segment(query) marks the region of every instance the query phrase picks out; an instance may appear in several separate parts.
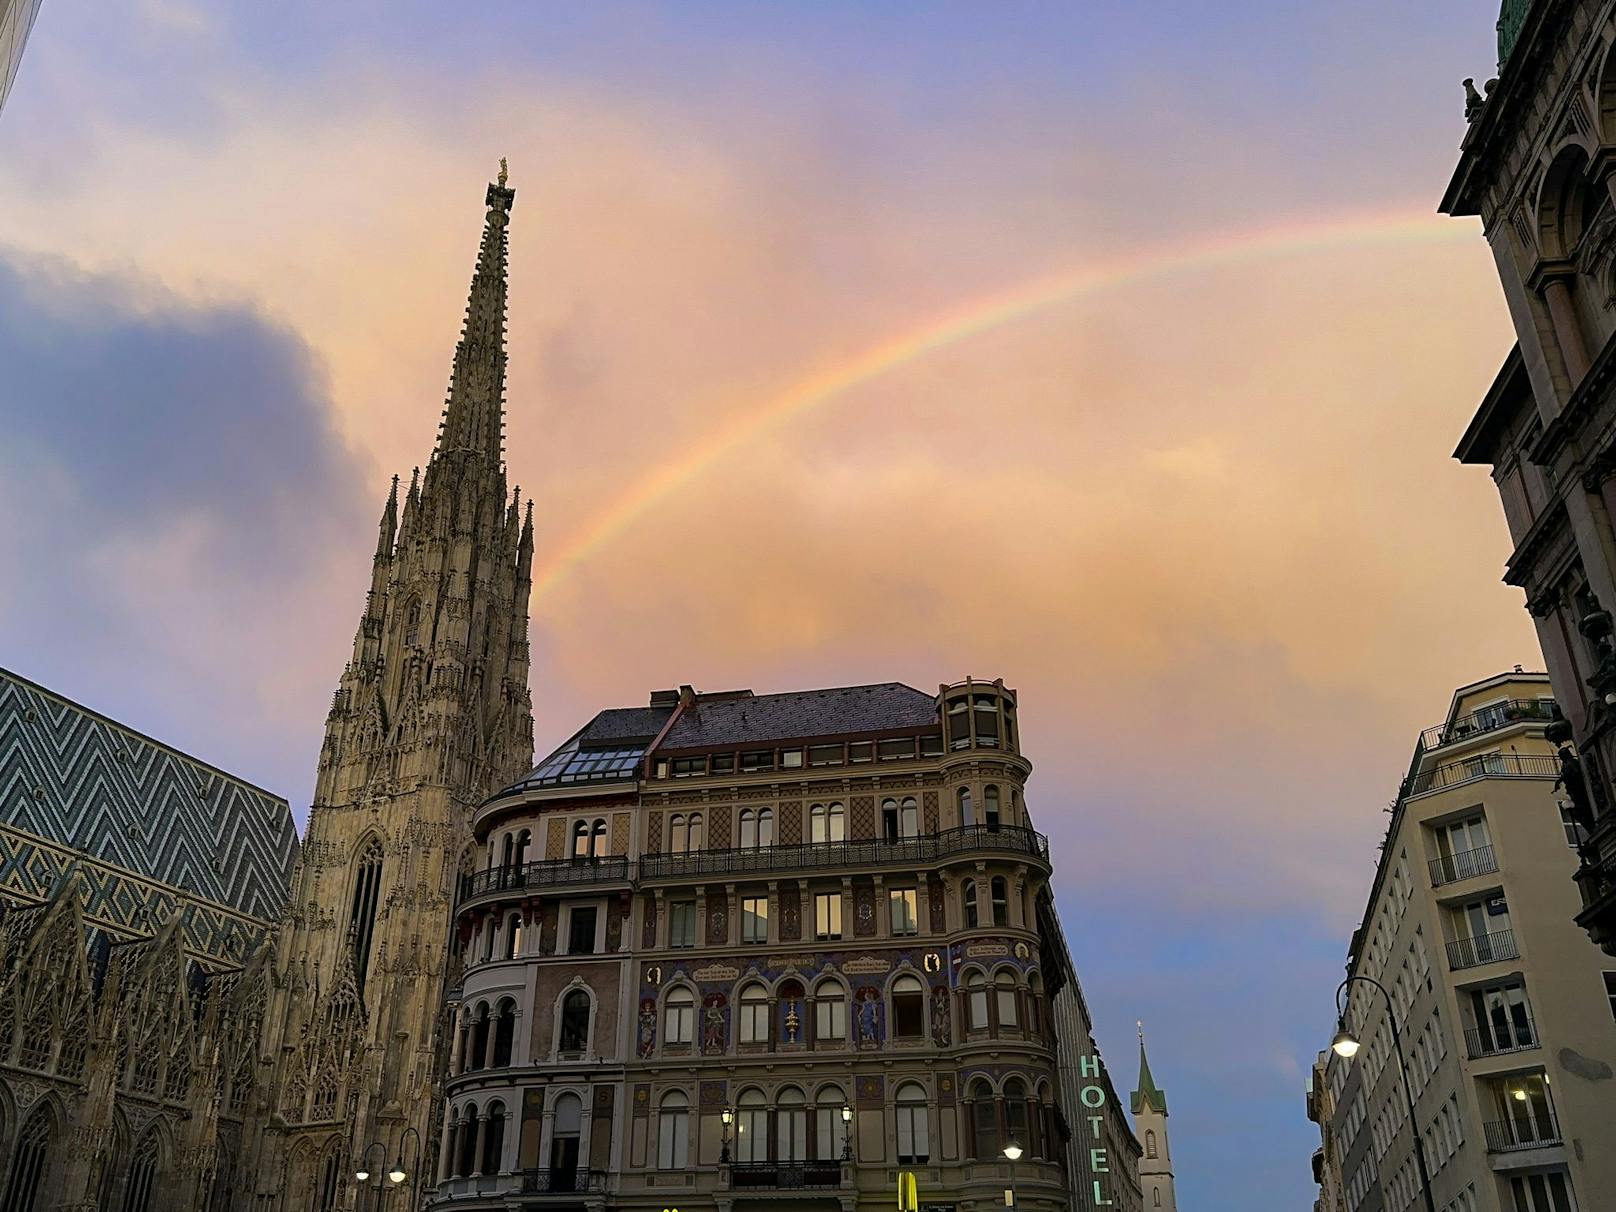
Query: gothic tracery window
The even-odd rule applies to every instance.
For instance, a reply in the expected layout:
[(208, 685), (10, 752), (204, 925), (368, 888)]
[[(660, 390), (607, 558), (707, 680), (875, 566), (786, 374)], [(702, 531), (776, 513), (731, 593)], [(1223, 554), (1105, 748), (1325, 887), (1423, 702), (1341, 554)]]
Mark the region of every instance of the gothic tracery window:
[(155, 1130), (147, 1132), (135, 1150), (125, 1185), (121, 1212), (153, 1212), (152, 1194), (159, 1170), (159, 1153), (160, 1143)]
[(53, 1117), (49, 1108), (42, 1105), (36, 1109), (20, 1131), (13, 1153), (11, 1168), (0, 1207), (9, 1212), (36, 1212), (42, 1206), (39, 1197), (47, 1175), (54, 1129)]
[(378, 904), (383, 860), (381, 841), (372, 836), (356, 857), (350, 923), (354, 936), (354, 967), (357, 984), (362, 990), (366, 978)]

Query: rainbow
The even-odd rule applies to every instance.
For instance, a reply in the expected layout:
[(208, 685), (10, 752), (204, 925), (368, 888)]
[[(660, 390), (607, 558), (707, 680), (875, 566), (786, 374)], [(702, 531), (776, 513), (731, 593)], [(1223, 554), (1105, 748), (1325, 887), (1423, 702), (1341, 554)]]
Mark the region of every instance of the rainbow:
[(1044, 277), (974, 301), (870, 347), (849, 360), (814, 372), (773, 398), (722, 423), (646, 474), (567, 537), (534, 573), (533, 595), (541, 598), (654, 505), (743, 446), (869, 382), (939, 350), (1051, 308), (1113, 290), (1189, 274), (1347, 248), (1400, 243), (1432, 243), (1476, 239), (1472, 226), (1401, 211), (1379, 216), (1360, 215), (1252, 233), (1227, 233), (1190, 242), (1155, 247), (1139, 254)]

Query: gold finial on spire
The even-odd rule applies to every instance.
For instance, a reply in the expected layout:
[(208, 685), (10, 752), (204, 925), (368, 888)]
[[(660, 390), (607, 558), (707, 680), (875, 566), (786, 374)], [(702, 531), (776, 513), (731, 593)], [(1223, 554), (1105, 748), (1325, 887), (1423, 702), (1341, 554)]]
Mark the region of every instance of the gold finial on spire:
[(508, 169), (507, 158), (502, 156), (499, 161), (500, 167), (497, 180), (500, 187), (502, 188), (506, 187), (508, 179)]
[(1136, 1026), (1141, 1044), (1143, 1044), (1144, 1040), (1142, 1021), (1143, 1020), (1136, 1020)]

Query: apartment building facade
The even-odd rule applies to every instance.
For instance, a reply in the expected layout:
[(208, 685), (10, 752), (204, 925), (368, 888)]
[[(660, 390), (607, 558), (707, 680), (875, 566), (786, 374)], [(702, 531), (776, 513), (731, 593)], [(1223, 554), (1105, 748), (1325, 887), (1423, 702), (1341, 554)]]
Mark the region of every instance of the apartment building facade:
[(462, 974), (448, 1004), (451, 1027), (435, 1208), (779, 1209), (891, 1208), (911, 1177), (917, 1205), (948, 1212), (998, 1208), (1013, 1185), (1019, 1207), (1045, 1212), (1072, 1207), (1080, 1179), (1066, 1165), (1066, 1140), (1078, 1114), (1062, 1102), (1052, 985), (1067, 985), (1053, 920), (1048, 843), (1030, 824), (1014, 692), (999, 682), (964, 681), (929, 694), (896, 683), (787, 694), (657, 692), (644, 707), (603, 711), (521, 781), (475, 814), (476, 855), (455, 909)]
[[(1611, 961), (1574, 923), (1577, 827), (1565, 811), (1554, 745), (1544, 735), (1556, 714), (1548, 675), (1515, 671), (1458, 690), (1442, 723), (1423, 732), (1391, 816), (1366, 914), (1350, 945), (1348, 974), (1376, 979), (1389, 993), (1414, 1095), (1416, 1120), (1437, 1208), (1445, 1212), (1585, 1212), (1603, 1208), (1616, 1185), (1616, 1093), (1616, 1018), (1613, 1014)], [(1423, 1194), (1386, 1000), (1368, 983), (1351, 984), (1346, 1023), (1363, 1044), (1351, 1061), (1332, 1055), (1325, 1071), (1330, 1130), (1338, 1143), (1347, 1212), (1399, 1211), (1422, 1206)]]

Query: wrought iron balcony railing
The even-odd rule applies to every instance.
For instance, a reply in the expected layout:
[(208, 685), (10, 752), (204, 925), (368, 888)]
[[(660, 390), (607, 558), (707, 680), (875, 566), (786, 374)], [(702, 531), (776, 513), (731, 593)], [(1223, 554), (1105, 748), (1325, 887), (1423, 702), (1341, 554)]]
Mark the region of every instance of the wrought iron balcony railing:
[(1481, 875), (1496, 872), (1499, 868), (1493, 848), (1489, 845), (1430, 859), (1429, 867), (1432, 886), (1436, 887)]
[(630, 861), (625, 855), (540, 861), (517, 865), (494, 867), (475, 872), (461, 880), (460, 901), (492, 892), (566, 885), (627, 882), (631, 878)]
[(1494, 777), (1511, 777), (1556, 778), (1560, 772), (1560, 764), (1557, 758), (1547, 755), (1486, 754), (1417, 771), (1408, 781), (1405, 795), (1414, 796), (1481, 778)]
[(1498, 961), (1518, 958), (1519, 952), (1512, 930), (1505, 930), (1453, 940), (1446, 944), (1450, 969), (1458, 970)]
[(607, 1174), (604, 1170), (570, 1169), (529, 1169), (522, 1172), (521, 1191), (525, 1194), (565, 1194), (600, 1191), (605, 1190)]
[(1553, 704), (1551, 700), (1524, 699), (1492, 704), (1447, 723), (1425, 729), (1421, 735), (1420, 742), (1423, 749), (1430, 751), (1445, 745), (1470, 739), (1524, 722), (1546, 723), (1553, 718)]
[(1471, 1060), (1521, 1051), (1539, 1046), (1534, 1023), (1528, 1018), (1523, 1022), (1515, 1021), (1499, 1026), (1473, 1027), (1465, 1029), (1468, 1056)]
[(729, 1165), (729, 1183), (732, 1188), (802, 1189), (807, 1188), (831, 1188), (841, 1186), (843, 1171), (841, 1162), (734, 1162)]
[(1564, 1143), (1555, 1117), (1551, 1114), (1538, 1114), (1484, 1123), (1488, 1152), (1505, 1152), (1558, 1145)]
[(639, 870), (642, 879), (812, 870), (816, 868), (899, 864), (907, 866), (934, 862), (957, 854), (985, 851), (1021, 854), (1047, 861), (1049, 853), (1047, 837), (1024, 827), (973, 825), (898, 840), (848, 840), (641, 856)]

